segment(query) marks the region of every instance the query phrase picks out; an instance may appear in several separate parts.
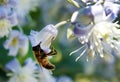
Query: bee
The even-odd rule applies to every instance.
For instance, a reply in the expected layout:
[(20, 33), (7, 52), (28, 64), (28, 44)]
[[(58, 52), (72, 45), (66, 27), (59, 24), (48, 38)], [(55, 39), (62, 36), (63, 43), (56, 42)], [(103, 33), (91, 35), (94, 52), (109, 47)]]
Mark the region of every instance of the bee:
[(53, 47), (49, 47), (51, 48), (51, 52), (47, 53), (41, 48), (40, 44), (39, 44), (36, 46), (32, 47), (32, 48), (34, 55), (34, 56), (40, 65), (45, 68), (49, 70), (54, 70), (55, 68), (55, 66), (49, 61), (48, 56), (56, 55), (57, 53), (57, 52)]

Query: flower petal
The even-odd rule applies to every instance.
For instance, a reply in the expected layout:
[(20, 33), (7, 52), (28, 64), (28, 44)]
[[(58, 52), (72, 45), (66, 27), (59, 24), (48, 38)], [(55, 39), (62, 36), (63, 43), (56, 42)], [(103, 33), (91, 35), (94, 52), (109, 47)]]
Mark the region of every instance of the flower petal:
[(19, 49), (17, 45), (16, 47), (11, 46), (9, 49), (9, 51), (8, 55), (11, 56), (16, 56), (18, 52)]
[(31, 42), (32, 46), (35, 46), (39, 44), (40, 43), (37, 36), (38, 34), (38, 32), (31, 30), (29, 38)]
[(45, 27), (39, 32), (38, 33), (34, 31), (31, 31), (30, 36), (29, 37), (33, 47), (34, 46), (35, 46), (39, 44), (40, 42), (41, 44), (40, 45), (43, 50), (48, 51), (49, 51), (50, 46), (53, 39), (54, 40), (55, 39), (58, 33), (58, 30), (54, 27), (55, 26), (51, 24), (49, 25), (48, 25)]
[(75, 22), (75, 20), (76, 20), (79, 13), (80, 12), (76, 11), (72, 14), (71, 21), (71, 23)]
[(19, 36), (19, 53), (23, 56), (27, 54), (29, 48), (29, 44), (28, 37), (26, 35), (22, 34)]
[(95, 5), (91, 6), (91, 12), (94, 18), (94, 22), (96, 23), (104, 20), (105, 14), (104, 9), (102, 5)]
[[(51, 44), (51, 41), (55, 39), (58, 33), (58, 30), (51, 24), (49, 25), (48, 25), (41, 30), (38, 35), (39, 39), (39, 42), (43, 42), (41, 44), (42, 49), (47, 48), (49, 48)], [(42, 37), (39, 36), (43, 35), (42, 36)]]
[(18, 1), (20, 0), (8, 0), (8, 5), (11, 7), (16, 7), (18, 5)]
[(12, 70), (10, 71), (15, 72), (19, 70), (20, 68), (21, 70), (21, 67), (19, 62), (16, 58), (11, 61), (7, 63), (5, 67), (9, 70)]
[(10, 22), (12, 26), (14, 26), (18, 24), (18, 21), (16, 13), (14, 11), (11, 13), (12, 14), (7, 17), (7, 18)]
[(36, 62), (35, 62), (30, 58), (28, 58), (25, 63), (25, 67), (30, 68), (32, 70), (33, 70), (37, 69)]

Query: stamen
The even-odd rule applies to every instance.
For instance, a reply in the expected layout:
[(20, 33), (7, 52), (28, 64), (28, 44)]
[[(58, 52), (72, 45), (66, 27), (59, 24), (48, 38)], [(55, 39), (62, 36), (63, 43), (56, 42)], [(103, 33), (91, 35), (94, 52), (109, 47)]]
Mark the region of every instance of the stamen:
[(88, 61), (88, 56), (87, 56), (86, 60), (88, 63), (89, 59)]
[(116, 47), (112, 44), (110, 44), (111, 48), (112, 48)]
[(93, 51), (92, 54), (93, 58), (95, 55), (95, 51), (91, 50)]
[(103, 52), (103, 48), (101, 46), (98, 50), (98, 54), (99, 53), (101, 58), (105, 57), (104, 56)]
[(92, 46), (91, 44), (90, 49), (93, 50), (93, 45)]
[(86, 38), (85, 40), (86, 44), (88, 42), (88, 38)]
[(82, 49), (86, 46), (86, 44), (76, 50), (72, 51), (69, 55), (70, 56), (75, 53)]
[(84, 39), (82, 42), (81, 40), (81, 44), (85, 44), (85, 43)]
[(105, 56), (101, 53), (100, 52), (100, 57), (103, 58)]
[(77, 62), (79, 58), (80, 60), (80, 57), (84, 55), (84, 54), (87, 50), (87, 48), (76, 58), (75, 62), (76, 61)]

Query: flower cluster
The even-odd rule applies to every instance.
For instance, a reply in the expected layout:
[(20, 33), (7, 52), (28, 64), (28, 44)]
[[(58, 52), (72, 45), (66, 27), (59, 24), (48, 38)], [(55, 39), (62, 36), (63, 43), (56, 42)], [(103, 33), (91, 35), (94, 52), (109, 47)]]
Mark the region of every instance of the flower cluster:
[(33, 62), (31, 58), (28, 58), (26, 61), (25, 65), (22, 67), (17, 59), (13, 59), (13, 60), (6, 64), (6, 68), (12, 72), (7, 74), (7, 75), (11, 77), (8, 82), (22, 82), (20, 81), (25, 82), (37, 82), (37, 79), (34, 77), (38, 77), (38, 74), (36, 74), (37, 67), (35, 62)]
[[(21, 30), (23, 29), (20, 26), (20, 19), (19, 19), (20, 17), (25, 18), (25, 17), (30, 11), (31, 10), (35, 10), (35, 7), (38, 6), (39, 2), (38, 0), (34, 1), (35, 0), (24, 0), (26, 1), (22, 0), (1, 0), (0, 3), (0, 36), (1, 38), (5, 36), (8, 36), (9, 39), (6, 41), (4, 45), (5, 49), (9, 49), (9, 55), (15, 56), (19, 53), (17, 52), (20, 52), (20, 54), (25, 55), (28, 51), (28, 40), (27, 36), (23, 34)], [(13, 25), (14, 26), (15, 26), (19, 27), (17, 28), (20, 29), (20, 33), (18, 30), (12, 30)]]
[(18, 25), (18, 21), (20, 23), (21, 22), (20, 19), (21, 17), (22, 19), (25, 18), (26, 14), (28, 14), (30, 10), (35, 10), (35, 7), (37, 7), (39, 3), (39, 0), (36, 1), (32, 0), (1, 0), (0, 3), (0, 37), (3, 37), (8, 35), (12, 28), (14, 26)]
[[(120, 5), (116, 3), (118, 2), (115, 0), (98, 0), (96, 3), (92, 4), (92, 0), (90, 5), (90, 1), (86, 0), (83, 1), (86, 2), (86, 6), (82, 8), (81, 8), (77, 11), (74, 12), (71, 18), (71, 22), (74, 27), (73, 31), (75, 36), (76, 36), (81, 44), (83, 44), (83, 46), (78, 49), (74, 51), (69, 55), (71, 55), (76, 52), (79, 51), (83, 50), (79, 57), (76, 58), (76, 61), (83, 55), (86, 53), (89, 55), (87, 56), (93, 57), (97, 54), (101, 56), (102, 57), (104, 57), (105, 54), (109, 54), (114, 55), (115, 53), (119, 55), (120, 54), (119, 50), (120, 46), (118, 45), (120, 40), (118, 39), (120, 39), (119, 34), (120, 36), (120, 30), (118, 29), (120, 26), (115, 22), (113, 21), (115, 20), (117, 16), (120, 11)], [(89, 5), (87, 5), (87, 2), (89, 2)]]
[(19, 53), (18, 52), (23, 56), (27, 54), (26, 53), (28, 52), (29, 43), (28, 39), (26, 35), (22, 33), (17, 30), (12, 30), (9, 34), (8, 39), (5, 41), (4, 46), (5, 49), (9, 49), (9, 55), (11, 56), (15, 56)]
[[(29, 16), (29, 12), (31, 11), (35, 11), (36, 9), (37, 6), (38, 8), (40, 1), (41, 0), (18, 0), (18, 5), (16, 6), (16, 10), (17, 16), (19, 20), (20, 25), (21, 24), (24, 24), (25, 20), (26, 17)], [(28, 18), (27, 20), (29, 20)]]
[(16, 12), (14, 10), (15, 6), (16, 8), (17, 2), (16, 0), (3, 0), (1, 1), (0, 2), (0, 37), (7, 36), (9, 32), (13, 26), (17, 25), (18, 21), (17, 22)]
[(68, 82), (72, 82), (72, 79), (67, 76), (61, 76), (60, 78), (56, 78), (52, 76), (50, 71), (40, 67), (36, 65), (36, 61), (35, 63), (31, 58), (26, 59), (24, 66), (21, 66), (20, 62), (16, 59), (16, 58), (12, 60), (6, 64), (6, 68), (9, 72), (8, 71), (7, 76), (12, 77), (7, 81), (10, 82), (22, 82), (20, 81), (25, 82), (49, 82), (47, 81), (54, 82), (61, 82), (63, 81)]

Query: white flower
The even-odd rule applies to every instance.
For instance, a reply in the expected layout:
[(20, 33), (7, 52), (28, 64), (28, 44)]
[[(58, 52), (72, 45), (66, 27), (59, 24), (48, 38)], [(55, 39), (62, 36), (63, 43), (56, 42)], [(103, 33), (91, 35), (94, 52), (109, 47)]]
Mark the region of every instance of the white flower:
[[(86, 7), (78, 11), (76, 15), (76, 11), (73, 15), (71, 21), (74, 26), (74, 29), (73, 30), (75, 35), (77, 36), (80, 43), (84, 45), (83, 46), (69, 54), (71, 55), (76, 52), (81, 51), (81, 53), (76, 59), (76, 61), (83, 55), (86, 53), (87, 53), (89, 57), (95, 57), (93, 56), (97, 54), (100, 55), (102, 57), (104, 57), (104, 53), (105, 54), (113, 55), (113, 51), (116, 50), (113, 48), (117, 46), (115, 45), (117, 40), (116, 40), (113, 38), (119, 39), (120, 37), (119, 38), (120, 32), (120, 30), (116, 28), (120, 27), (118, 24), (114, 23), (113, 22), (113, 21), (116, 17), (116, 15), (111, 16), (111, 13), (113, 14), (114, 14), (114, 11), (112, 11), (111, 12), (106, 14), (106, 12), (104, 8), (105, 7), (100, 4), (96, 4), (88, 7)], [(120, 10), (116, 10), (115, 12), (117, 12)], [(86, 21), (85, 23), (83, 22)]]
[[(42, 49), (47, 52), (50, 52), (50, 46), (52, 41), (55, 39), (58, 33), (58, 30), (52, 24), (48, 25), (42, 29), (40, 32), (32, 31), (30, 32), (30, 35), (29, 38), (30, 38), (30, 40), (33, 47), (39, 45), (39, 43)], [(41, 43), (41, 44), (40, 44)]]
[(9, 35), (8, 40), (5, 41), (4, 45), (5, 49), (9, 49), (9, 55), (12, 56), (16, 56), (18, 52), (23, 56), (26, 55), (27, 51), (28, 53), (28, 48), (29, 44), (27, 36), (16, 30), (12, 30)]
[(19, 0), (17, 6), (16, 10), (19, 17), (23, 17), (27, 15), (31, 10), (35, 10), (35, 6), (36, 8), (39, 4), (39, 0)]
[[(111, 18), (113, 21), (115, 19), (120, 11), (120, 5), (115, 3), (113, 2), (115, 1), (105, 1), (104, 4), (104, 8), (107, 16), (108, 14), (110, 19)], [(116, 2), (117, 2), (117, 1), (116, 0)]]
[(8, 82), (38, 82), (36, 78), (34, 78), (38, 75), (34, 73), (36, 73), (37, 66), (36, 68), (36, 63), (31, 60), (33, 59), (28, 58), (26, 61), (26, 63), (22, 68), (18, 60), (16, 59), (13, 60), (6, 64), (6, 68), (12, 72), (13, 73), (9, 73), (6, 75), (10, 76), (10, 78)]
[(55, 77), (52, 76), (51, 71), (47, 70), (43, 68), (42, 67), (42, 71), (40, 71), (39, 76), (39, 81), (37, 82), (56, 82), (56, 81)]
[(8, 35), (11, 30), (13, 26), (17, 25), (17, 17), (14, 11), (9, 7), (5, 5), (4, 6), (0, 6), (0, 37), (3, 37)]
[(57, 80), (57, 82), (73, 82), (73, 81), (70, 77), (63, 75), (65, 76), (60, 76)]
[(0, 37), (3, 37), (8, 35), (11, 30), (12, 26), (11, 27), (10, 21), (9, 21), (6, 19), (0, 19)]

